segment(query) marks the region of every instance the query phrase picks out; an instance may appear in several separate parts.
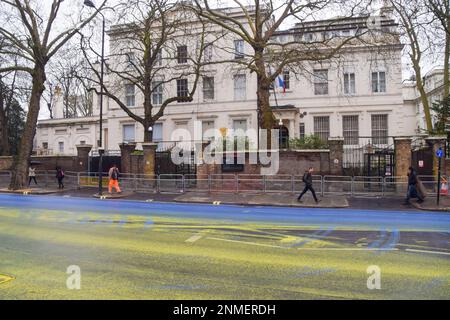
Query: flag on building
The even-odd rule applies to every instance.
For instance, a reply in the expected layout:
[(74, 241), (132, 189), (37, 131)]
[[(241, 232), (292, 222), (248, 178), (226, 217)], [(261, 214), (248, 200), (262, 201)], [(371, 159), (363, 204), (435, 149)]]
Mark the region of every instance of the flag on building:
[(278, 78), (278, 85), (283, 88), (283, 93), (286, 93), (286, 84), (284, 80), (281, 76), (276, 77)]

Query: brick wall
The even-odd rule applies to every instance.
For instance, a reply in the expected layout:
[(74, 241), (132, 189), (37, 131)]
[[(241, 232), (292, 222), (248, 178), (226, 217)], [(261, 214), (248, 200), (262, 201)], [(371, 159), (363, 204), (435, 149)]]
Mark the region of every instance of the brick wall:
[[(304, 172), (311, 167), (315, 168), (316, 174), (323, 175), (330, 174), (330, 156), (328, 150), (306, 150), (302, 151), (280, 151), (279, 156), (279, 166), (278, 175), (303, 175)], [(209, 174), (222, 174), (221, 164), (202, 164), (197, 166), (197, 175), (199, 178), (203, 178)], [(249, 164), (249, 156), (247, 152), (244, 168), (244, 171), (235, 172), (237, 174), (250, 174), (257, 175), (261, 174), (261, 164)], [(229, 173), (234, 173), (232, 172), (226, 172)]]
[(3, 156), (1, 157), (0, 158), (0, 170), (10, 170), (12, 166), (12, 157), (7, 156)]
[(315, 174), (322, 175), (330, 174), (330, 156), (328, 150), (307, 150), (301, 151), (280, 151), (280, 166), (278, 174), (283, 175), (303, 175), (305, 171), (312, 167), (315, 169)]
[[(78, 171), (77, 165), (77, 157), (70, 156), (64, 157), (66, 156), (32, 156), (30, 161), (37, 161), (41, 163), (41, 164), (37, 166), (37, 170), (55, 170), (56, 166), (60, 166), (67, 171)], [(0, 157), (0, 170), (11, 170), (13, 161), (12, 157)]]

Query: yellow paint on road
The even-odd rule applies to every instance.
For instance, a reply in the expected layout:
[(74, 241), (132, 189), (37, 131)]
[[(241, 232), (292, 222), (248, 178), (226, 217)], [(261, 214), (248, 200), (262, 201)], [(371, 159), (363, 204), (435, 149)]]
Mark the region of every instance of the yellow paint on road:
[[(450, 287), (445, 284), (428, 285), (437, 279), (448, 279), (450, 275), (450, 259), (444, 255), (406, 252), (397, 248), (374, 255), (374, 251), (355, 245), (353, 239), (345, 243), (345, 229), (338, 230), (339, 241), (334, 238), (317, 239), (311, 244), (300, 248), (290, 247), (291, 243), (307, 239), (307, 233), (320, 230), (319, 226), (280, 225), (254, 222), (236, 222), (151, 215), (152, 228), (143, 229), (148, 217), (135, 215), (119, 215), (115, 213), (79, 213), (59, 211), (32, 210), (16, 215), (16, 210), (0, 209), (0, 261), (3, 274), (13, 274), (20, 280), (5, 284), (0, 288), (2, 298), (17, 297), (28, 299), (271, 299), (309, 299), (314, 298), (367, 299), (444, 299), (450, 297)], [(82, 273), (83, 290), (67, 290), (65, 284), (67, 279), (66, 268), (74, 264), (79, 265)], [(382, 290), (367, 290), (367, 265), (378, 264), (382, 271)], [(320, 270), (335, 270), (325, 274)]]
[(15, 279), (15, 277), (8, 275), (0, 274), (0, 284), (2, 284), (10, 281)]

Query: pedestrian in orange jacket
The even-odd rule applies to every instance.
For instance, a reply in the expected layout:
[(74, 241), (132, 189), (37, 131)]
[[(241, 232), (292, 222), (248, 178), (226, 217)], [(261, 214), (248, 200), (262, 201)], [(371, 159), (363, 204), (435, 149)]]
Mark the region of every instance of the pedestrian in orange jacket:
[(120, 189), (118, 180), (119, 178), (119, 171), (116, 165), (114, 164), (113, 164), (109, 171), (109, 184), (108, 189), (109, 193), (112, 193), (112, 188), (114, 187), (116, 191), (116, 192), (121, 193), (121, 189)]

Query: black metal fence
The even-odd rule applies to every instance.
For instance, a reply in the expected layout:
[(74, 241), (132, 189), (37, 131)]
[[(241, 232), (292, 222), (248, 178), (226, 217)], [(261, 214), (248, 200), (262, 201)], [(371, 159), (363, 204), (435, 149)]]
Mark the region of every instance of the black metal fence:
[(348, 139), (344, 141), (343, 167), (344, 175), (351, 176), (379, 176), (384, 177), (395, 176), (395, 158), (394, 137), (358, 137), (350, 140)]

